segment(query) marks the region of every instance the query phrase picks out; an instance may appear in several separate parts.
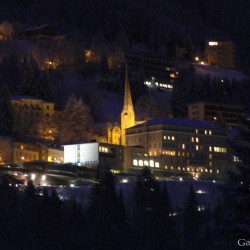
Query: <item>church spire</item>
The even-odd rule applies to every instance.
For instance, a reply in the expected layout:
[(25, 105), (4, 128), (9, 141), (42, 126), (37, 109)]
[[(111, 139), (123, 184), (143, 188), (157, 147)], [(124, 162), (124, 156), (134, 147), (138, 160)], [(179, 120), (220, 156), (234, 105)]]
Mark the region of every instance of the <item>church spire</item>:
[(123, 110), (128, 109), (132, 109), (133, 111), (133, 106), (131, 94), (130, 89), (128, 76), (128, 72), (127, 63), (126, 64), (125, 80), (125, 84), (124, 99), (124, 103)]
[(121, 143), (122, 145), (126, 145), (126, 137), (125, 130), (130, 127), (134, 126), (135, 122), (135, 117), (133, 105), (131, 95), (128, 77), (128, 70), (127, 65), (126, 63), (125, 81), (124, 98), (124, 102), (123, 109), (121, 113)]

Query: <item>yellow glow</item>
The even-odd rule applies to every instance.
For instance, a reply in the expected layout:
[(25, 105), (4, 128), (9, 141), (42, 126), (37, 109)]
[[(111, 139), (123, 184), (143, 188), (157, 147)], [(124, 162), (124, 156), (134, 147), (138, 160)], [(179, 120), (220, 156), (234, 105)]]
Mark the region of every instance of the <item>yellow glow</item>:
[(195, 57), (195, 61), (199, 61), (199, 57)]

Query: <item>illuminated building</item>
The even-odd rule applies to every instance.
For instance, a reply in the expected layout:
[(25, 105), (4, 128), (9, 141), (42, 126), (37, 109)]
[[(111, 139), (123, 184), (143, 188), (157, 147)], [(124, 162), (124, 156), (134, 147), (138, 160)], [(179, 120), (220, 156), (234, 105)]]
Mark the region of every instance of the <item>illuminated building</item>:
[(96, 165), (108, 167), (114, 172), (118, 172), (122, 171), (123, 164), (124, 150), (123, 146), (105, 143), (92, 142), (90, 143), (84, 143), (64, 145), (64, 162), (73, 164), (77, 165), (81, 167), (95, 168), (98, 166)]
[(168, 118), (156, 118), (130, 128), (126, 129), (126, 134), (127, 146), (131, 149), (125, 149), (125, 152), (131, 150), (130, 156), (125, 161), (124, 166), (126, 170), (131, 167), (138, 170), (144, 166), (148, 166), (158, 173), (164, 171), (170, 174), (181, 174), (186, 173), (194, 176), (214, 176), (215, 179), (219, 173), (222, 174), (232, 167), (232, 158), (230, 149), (228, 142), (226, 130), (218, 127), (212, 124), (200, 121), (194, 121), (186, 119)]
[(132, 101), (131, 93), (129, 83), (127, 65), (126, 67), (125, 79), (124, 94), (124, 99), (123, 108), (121, 112), (120, 119), (120, 126), (116, 123), (113, 125), (109, 124), (102, 126), (99, 128), (104, 134), (105, 135), (101, 138), (97, 141), (104, 142), (111, 144), (122, 145), (126, 145), (126, 141), (125, 132), (126, 129), (142, 122), (143, 121), (135, 121), (135, 116), (134, 109)]
[(158, 88), (172, 90), (176, 75), (175, 72), (175, 67), (169, 63), (169, 62), (165, 57), (153, 54), (148, 52), (141, 49), (125, 49), (127, 50), (117, 52), (108, 56), (108, 63), (110, 68), (115, 68), (119, 67), (126, 62), (131, 76), (137, 78), (135, 77), (139, 76), (143, 77), (144, 84), (152, 88)]
[(244, 113), (243, 107), (238, 105), (221, 104), (217, 103), (195, 102), (196, 103), (192, 103), (188, 104), (188, 118), (194, 120), (198, 120), (212, 122), (219, 125), (226, 126), (235, 126), (239, 125), (240, 119)]
[(234, 68), (235, 66), (235, 47), (232, 41), (207, 41), (206, 48), (207, 60), (208, 64), (212, 65), (216, 65), (229, 68)]
[(37, 144), (39, 147), (39, 160), (44, 161), (60, 163), (63, 163), (64, 161), (64, 155), (63, 148), (52, 144), (50, 143), (42, 142), (37, 143)]
[(15, 96), (11, 97), (11, 102), (14, 109), (16, 113), (26, 116), (32, 117), (33, 120), (46, 119), (50, 117), (54, 114), (55, 110), (54, 103), (46, 101), (30, 96), (18, 95), (20, 96)]

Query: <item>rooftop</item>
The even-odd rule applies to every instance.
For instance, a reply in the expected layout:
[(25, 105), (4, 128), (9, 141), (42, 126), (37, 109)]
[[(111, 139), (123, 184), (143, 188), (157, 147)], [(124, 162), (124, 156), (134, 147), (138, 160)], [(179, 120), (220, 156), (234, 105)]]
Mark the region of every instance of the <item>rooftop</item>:
[(209, 129), (223, 129), (211, 123), (206, 122), (202, 121), (186, 119), (178, 118), (154, 118), (156, 119), (152, 119), (140, 124), (134, 126), (131, 128), (138, 128), (146, 126), (161, 125), (161, 124), (166, 125), (172, 125), (186, 127), (200, 128)]

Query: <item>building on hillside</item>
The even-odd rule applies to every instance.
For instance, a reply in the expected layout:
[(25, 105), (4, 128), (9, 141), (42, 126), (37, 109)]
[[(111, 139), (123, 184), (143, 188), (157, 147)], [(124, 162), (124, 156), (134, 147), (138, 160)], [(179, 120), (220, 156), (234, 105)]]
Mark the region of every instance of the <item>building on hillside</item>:
[(63, 163), (64, 161), (64, 156), (63, 147), (46, 142), (38, 142), (37, 144), (39, 148), (39, 160), (42, 161), (54, 162), (59, 163)]
[(241, 118), (244, 114), (244, 110), (243, 106), (237, 105), (224, 104), (214, 103), (208, 103), (204, 102), (200, 101), (202, 102), (197, 102), (188, 104), (188, 118), (192, 120), (197, 120), (211, 122), (221, 126), (226, 126), (230, 127), (239, 125)]
[(138, 76), (143, 77), (144, 84), (151, 88), (159, 88), (167, 90), (172, 90), (173, 86), (176, 76), (176, 72), (175, 66), (170, 63), (164, 56), (161, 56), (150, 53), (143, 50), (133, 49), (129, 49), (117, 52), (109, 55), (108, 58), (108, 62), (110, 69), (120, 67), (126, 62), (130, 73), (131, 77), (136, 77)]
[(39, 158), (39, 146), (34, 143), (30, 143), (18, 141), (15, 140), (14, 143), (13, 154), (13, 158), (11, 162), (12, 163), (20, 163), (25, 162), (38, 160)]
[(28, 162), (40, 160), (49, 162), (64, 163), (63, 158), (64, 154), (62, 148), (54, 146), (49, 143), (42, 142), (28, 141), (19, 140), (13, 137), (5, 137), (1, 136), (0, 139), (0, 164), (7, 164)]
[[(157, 118), (126, 129), (127, 148), (125, 148), (125, 152), (131, 150), (130, 157), (126, 158), (124, 164), (125, 169), (133, 168), (134, 169), (139, 169), (147, 165), (155, 171), (168, 173), (173, 175), (178, 174), (191, 174), (193, 177), (206, 176), (213, 178), (223, 177), (225, 172), (232, 168), (232, 154), (228, 142), (227, 131), (212, 124), (200, 121), (194, 121), (186, 119), (168, 118)], [(134, 151), (136, 148), (136, 154)]]
[(105, 143), (93, 142), (89, 143), (83, 143), (64, 145), (64, 162), (74, 164), (83, 167), (93, 168), (94, 170), (97, 166), (109, 167), (113, 172), (117, 173), (122, 171), (124, 158), (123, 146)]
[(233, 68), (235, 67), (235, 47), (233, 42), (229, 40), (227, 41), (207, 40), (206, 45), (206, 52), (207, 60), (208, 64), (222, 66), (220, 67)]
[(14, 111), (15, 128), (21, 136), (30, 136), (31, 133), (33, 137), (38, 137), (43, 140), (53, 140), (56, 135), (56, 130), (55, 121), (60, 121), (61, 117), (61, 110), (56, 110), (54, 103), (30, 96), (20, 95), (16, 96), (12, 96), (11, 101)]
[(9, 163), (11, 163), (13, 159), (13, 149), (14, 145), (13, 138), (11, 137), (4, 136), (0, 136), (0, 164)]

